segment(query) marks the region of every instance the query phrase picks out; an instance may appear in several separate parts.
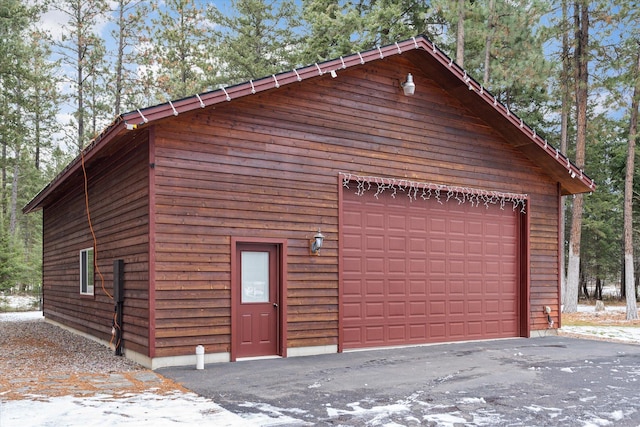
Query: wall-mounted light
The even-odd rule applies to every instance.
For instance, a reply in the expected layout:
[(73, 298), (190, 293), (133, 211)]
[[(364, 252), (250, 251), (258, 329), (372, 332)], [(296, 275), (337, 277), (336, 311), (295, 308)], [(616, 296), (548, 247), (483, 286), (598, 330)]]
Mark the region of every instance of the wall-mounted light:
[(321, 248), (323, 244), (323, 241), (325, 237), (321, 232), (319, 228), (318, 232), (313, 238), (311, 242), (311, 246), (310, 249), (312, 254), (318, 255)]
[(414, 95), (415, 91), (415, 84), (413, 80), (413, 77), (411, 73), (408, 73), (406, 81), (401, 84), (402, 87), (404, 92), (405, 96), (410, 96)]

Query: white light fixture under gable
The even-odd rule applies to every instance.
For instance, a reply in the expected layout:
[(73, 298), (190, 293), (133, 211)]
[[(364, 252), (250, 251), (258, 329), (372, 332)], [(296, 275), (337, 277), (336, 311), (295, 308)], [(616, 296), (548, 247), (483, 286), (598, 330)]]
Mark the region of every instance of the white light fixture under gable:
[(408, 73), (406, 81), (403, 83), (401, 85), (403, 89), (405, 96), (410, 96), (414, 95), (415, 91), (415, 84), (413, 80), (413, 77), (411, 73)]

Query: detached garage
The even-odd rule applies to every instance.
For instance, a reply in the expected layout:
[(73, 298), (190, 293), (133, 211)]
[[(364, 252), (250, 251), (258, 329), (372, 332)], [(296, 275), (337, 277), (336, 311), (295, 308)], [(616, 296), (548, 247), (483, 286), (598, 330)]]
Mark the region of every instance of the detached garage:
[(561, 196), (594, 191), (594, 183), (567, 158), (517, 117), (428, 40), (419, 37), (394, 44), (121, 115), (24, 208), (24, 213), (43, 209), (43, 279), (45, 319), (113, 346), (114, 350), (151, 368), (195, 363), (195, 348), (202, 345), (207, 363), (267, 356), (286, 357), (375, 347), (529, 336), (550, 333), (544, 306), (550, 307), (554, 326), (559, 326), (559, 213)]

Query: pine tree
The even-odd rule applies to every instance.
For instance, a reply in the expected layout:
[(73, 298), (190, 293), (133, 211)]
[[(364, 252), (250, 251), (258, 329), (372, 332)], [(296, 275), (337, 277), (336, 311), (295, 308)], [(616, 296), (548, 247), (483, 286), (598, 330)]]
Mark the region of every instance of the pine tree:
[(137, 75), (137, 68), (139, 63), (143, 62), (136, 47), (147, 41), (141, 34), (144, 34), (144, 19), (149, 10), (148, 6), (141, 0), (118, 0), (114, 11), (115, 19), (115, 29), (110, 32), (115, 45), (115, 50), (110, 57), (111, 67), (108, 71), (109, 79), (109, 87), (113, 116), (119, 116), (125, 110), (132, 110), (145, 101), (139, 97), (144, 92), (140, 88), (141, 84)]
[[(234, 10), (229, 14), (214, 7), (210, 8), (207, 14), (215, 25), (217, 37), (212, 38), (214, 45), (211, 49), (216, 52), (216, 59), (223, 68), (222, 74), (226, 83), (236, 83), (266, 76), (297, 67), (299, 60), (299, 40), (296, 34), (299, 30), (300, 21), (298, 8), (294, 2), (289, 0), (272, 1), (256, 0), (233, 0), (231, 4)], [(218, 76), (214, 74), (209, 74), (209, 84), (215, 84)]]
[(303, 50), (302, 61), (306, 64), (320, 62), (356, 51), (362, 48), (357, 41), (352, 41), (352, 35), (357, 33), (359, 26), (357, 13), (351, 3), (337, 0), (303, 0), (303, 17), (307, 24), (308, 32)]
[[(103, 59), (104, 48), (102, 39), (97, 35), (95, 27), (98, 21), (102, 19), (107, 10), (107, 4), (105, 0), (61, 0), (52, 4), (53, 8), (63, 14), (67, 19), (63, 26), (64, 31), (61, 40), (55, 42), (57, 53), (61, 56), (63, 66), (74, 70), (72, 78), (69, 72), (69, 82), (72, 88), (70, 96), (73, 106), (73, 119), (70, 125), (73, 131), (69, 133), (70, 144), (74, 145), (78, 154), (93, 133), (97, 125), (92, 126), (87, 133), (87, 119), (92, 121), (97, 116), (92, 114), (89, 103), (97, 107), (96, 99), (91, 97), (91, 89), (96, 87)], [(97, 109), (93, 112), (98, 113)]]
[(158, 102), (164, 102), (168, 100), (186, 97), (203, 91), (207, 84), (201, 64), (208, 58), (208, 53), (205, 47), (208, 34), (205, 16), (205, 10), (194, 0), (168, 0), (160, 6), (154, 2), (150, 11), (153, 16), (151, 20), (152, 26), (146, 32), (152, 36), (147, 40), (147, 48), (142, 55), (144, 59), (145, 77), (148, 99)]
[(631, 71), (633, 86), (632, 100), (630, 110), (630, 119), (628, 135), (628, 142), (626, 168), (624, 199), (624, 249), (625, 271), (626, 316), (627, 320), (633, 320), (638, 319), (638, 310), (636, 302), (636, 292), (634, 260), (633, 233), (633, 188), (635, 169), (635, 153), (636, 141), (638, 134), (638, 122), (640, 95), (640, 40), (636, 44), (637, 51), (635, 65)]
[[(574, 79), (576, 110), (576, 131), (575, 164), (580, 169), (584, 169), (585, 165), (586, 142), (587, 136), (587, 110), (589, 81), (588, 66), (590, 57), (589, 46), (589, 2), (581, 1), (574, 4), (574, 41), (575, 45), (574, 54)], [(584, 199), (584, 194), (578, 194), (573, 198), (569, 244), (566, 291), (567, 295), (564, 301), (563, 312), (572, 313), (577, 311), (578, 296), (580, 287), (580, 258)]]

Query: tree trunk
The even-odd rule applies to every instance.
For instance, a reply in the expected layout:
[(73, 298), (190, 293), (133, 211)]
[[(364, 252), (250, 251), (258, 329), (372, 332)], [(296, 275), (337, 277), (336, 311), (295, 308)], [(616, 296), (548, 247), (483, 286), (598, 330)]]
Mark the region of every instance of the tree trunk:
[(457, 31), (456, 54), (456, 61), (459, 66), (463, 68), (464, 66), (464, 50), (465, 36), (464, 31), (465, 9), (465, 0), (458, 0), (458, 14)]
[(123, 82), (123, 68), (124, 46), (125, 41), (124, 36), (124, 0), (119, 0), (118, 31), (118, 39), (117, 54), (115, 70), (115, 77), (114, 116), (119, 116), (122, 102)]
[[(575, 67), (576, 105), (577, 112), (576, 125), (576, 150), (575, 164), (580, 169), (584, 169), (586, 140), (587, 120), (588, 72), (588, 63), (589, 1), (575, 2), (575, 12), (574, 16), (575, 26), (575, 59), (576, 63)], [(564, 307), (564, 312), (572, 313), (577, 311), (578, 295), (580, 283), (580, 252), (583, 209), (583, 194), (578, 194), (574, 196), (569, 247), (569, 256), (567, 276), (567, 296)]]
[(6, 199), (7, 177), (7, 143), (4, 138), (2, 141), (2, 156), (0, 160), (1, 170), (1, 174), (0, 203), (1, 207), (0, 212), (0, 220), (6, 217), (7, 210), (6, 209)]
[[(566, 154), (568, 151), (568, 121), (571, 108), (571, 98), (569, 81), (570, 73), (568, 12), (567, 0), (562, 0), (562, 61), (561, 84), (562, 97), (561, 112), (561, 130), (560, 151)], [(560, 251), (559, 265), (561, 289), (561, 300), (564, 305), (566, 290), (566, 279), (565, 256), (566, 251), (565, 238), (565, 219), (566, 215), (565, 210), (565, 197), (560, 197), (559, 239)]]
[(495, 31), (495, 19), (494, 14), (495, 4), (495, 0), (489, 0), (489, 13), (487, 25), (487, 35), (485, 41), (484, 63), (484, 67), (483, 86), (488, 87), (490, 79), (490, 72), (491, 50), (493, 40), (493, 36)]
[(635, 149), (638, 120), (638, 99), (640, 95), (640, 52), (636, 62), (636, 69), (633, 75), (635, 83), (631, 108), (626, 168), (625, 181), (624, 206), (624, 248), (625, 270), (626, 317), (627, 320), (633, 320), (638, 319), (638, 311), (636, 303), (636, 298), (634, 272), (633, 227), (633, 188)]
[(16, 155), (13, 173), (12, 185), (11, 189), (10, 208), (10, 217), (9, 232), (11, 236), (15, 236), (16, 231), (17, 227), (17, 199), (18, 193), (19, 171), (19, 167), (20, 149), (16, 147)]
[(77, 86), (77, 115), (76, 117), (78, 126), (77, 143), (78, 154), (82, 151), (84, 135), (84, 96), (83, 89), (84, 81), (83, 70), (84, 56), (86, 47), (80, 31), (78, 31), (77, 42), (78, 49), (77, 56), (77, 78), (76, 82)]

